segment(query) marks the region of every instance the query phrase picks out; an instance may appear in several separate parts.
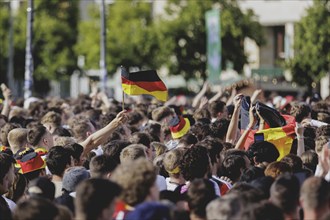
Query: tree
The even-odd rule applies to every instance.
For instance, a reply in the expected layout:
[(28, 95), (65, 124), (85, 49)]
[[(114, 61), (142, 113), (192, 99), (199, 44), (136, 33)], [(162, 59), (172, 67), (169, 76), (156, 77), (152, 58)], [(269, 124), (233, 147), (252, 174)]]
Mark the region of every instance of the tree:
[[(152, 17), (152, 4), (145, 1), (132, 1), (118, 1), (108, 6), (107, 21), (107, 64), (108, 72), (112, 72), (122, 65), (127, 67), (150, 68), (159, 68), (164, 61), (160, 59), (159, 53), (163, 52), (161, 42), (166, 41), (157, 31), (157, 27)], [(90, 20), (84, 21), (79, 24), (79, 41), (75, 48), (76, 53), (86, 57), (86, 68), (99, 68), (100, 47), (99, 46), (100, 18), (98, 5), (92, 5), (89, 11)]]
[[(73, 0), (48, 0), (46, 1), (36, 1), (34, 6), (33, 47), (34, 71), (33, 75), (36, 81), (35, 89), (39, 93), (46, 93), (47, 86), (50, 79), (60, 79), (72, 73), (76, 66), (76, 56), (73, 49), (77, 39), (78, 5), (79, 1)], [(15, 14), (14, 19), (14, 46), (15, 50), (14, 61), (14, 75), (16, 79), (24, 79), (25, 63), (26, 27), (26, 2), (24, 1)], [(1, 29), (7, 34), (8, 26), (6, 29)], [(1, 16), (8, 16), (4, 13), (1, 13)]]
[[(146, 1), (117, 1), (113, 4), (109, 6), (107, 24), (107, 42), (108, 46), (107, 53), (107, 62), (109, 72), (113, 71), (121, 65), (129, 67), (150, 68), (158, 68), (166, 66), (171, 74), (180, 74), (187, 78), (197, 77), (201, 76), (206, 79), (205, 71), (206, 69), (206, 51), (205, 12), (212, 8), (213, 4), (219, 1), (189, 1), (169, 0), (165, 13), (162, 17), (158, 18), (152, 16), (152, 4)], [(220, 1), (222, 9), (221, 17), (222, 21), (222, 31), (221, 36), (223, 44), (223, 48), (222, 59), (223, 63), (229, 60), (234, 62), (234, 68), (240, 72), (247, 61), (244, 51), (244, 47), (243, 43), (245, 36), (255, 40), (259, 45), (263, 43), (263, 37), (260, 24), (256, 22), (253, 12), (249, 11), (245, 14), (240, 10), (236, 3), (228, 0)], [(79, 25), (80, 38), (75, 52), (86, 56), (86, 68), (99, 68), (99, 9), (95, 7), (90, 9), (91, 20), (83, 22)]]
[(315, 0), (313, 6), (308, 9), (306, 16), (302, 18), (300, 22), (296, 24), (295, 29), (294, 48), (295, 52), (294, 57), (289, 63), (294, 81), (301, 85), (307, 85), (311, 91), (313, 82), (318, 83), (323, 76), (330, 70), (330, 50), (329, 52), (330, 44), (330, 1), (319, 1)]
[[(206, 44), (205, 21), (205, 12), (213, 8), (213, 6), (218, 5), (221, 11), (221, 30), (222, 52), (222, 63), (224, 64), (228, 61), (233, 62), (234, 68), (237, 72), (241, 72), (244, 66), (247, 62), (247, 58), (244, 52), (244, 39), (248, 37), (254, 40), (259, 45), (264, 43), (263, 33), (261, 26), (256, 20), (255, 16), (251, 10), (244, 13), (242, 12), (235, 1), (224, 0), (214, 1), (209, 0), (201, 1), (192, 1), (170, 0), (166, 9), (167, 15), (170, 19), (165, 19), (160, 22), (163, 31), (163, 35), (169, 37), (171, 45), (166, 48), (174, 48), (171, 58), (166, 64), (169, 68), (171, 73), (183, 75), (187, 79), (193, 77), (201, 77), (206, 80)], [(226, 68), (223, 64), (221, 68)]]

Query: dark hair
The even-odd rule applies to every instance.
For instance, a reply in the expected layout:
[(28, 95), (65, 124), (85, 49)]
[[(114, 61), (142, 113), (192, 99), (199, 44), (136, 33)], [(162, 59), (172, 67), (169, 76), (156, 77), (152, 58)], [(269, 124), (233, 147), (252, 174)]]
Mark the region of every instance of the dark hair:
[(241, 170), (243, 170), (246, 168), (246, 164), (245, 160), (242, 156), (234, 155), (230, 155), (226, 157), (222, 163), (221, 170), (222, 174), (230, 179), (235, 182), (238, 181), (241, 175)]
[(201, 145), (207, 148), (211, 161), (212, 164), (215, 164), (220, 158), (220, 152), (222, 151), (223, 147), (223, 146), (220, 139), (210, 137), (209, 135), (208, 137), (207, 137), (199, 143)]
[(218, 113), (220, 112), (224, 112), (223, 111), (226, 106), (226, 102), (225, 104), (223, 101), (214, 101), (209, 104), (208, 108), (210, 112), (212, 117), (215, 118), (216, 118)]
[(241, 220), (248, 220), (252, 219), (257, 220), (284, 220), (284, 216), (283, 213), (280, 208), (267, 201), (261, 201), (263, 202), (259, 203), (249, 206), (242, 211), (237, 217)]
[(286, 174), (283, 175), (278, 177), (272, 185), (271, 188), (270, 192), (271, 194), (270, 198), (271, 202), (281, 208), (282, 210), (285, 214), (289, 214), (293, 212), (297, 207), (299, 203), (300, 186), (299, 181), (294, 175)]
[(240, 182), (245, 182), (249, 183), (261, 177), (264, 177), (264, 170), (261, 168), (252, 166), (244, 170), (240, 178)]
[(318, 156), (316, 152), (311, 150), (307, 150), (309, 151), (305, 151), (301, 156), (302, 162), (303, 162), (303, 166), (304, 166), (309, 169), (312, 170), (313, 173), (315, 173), (316, 167), (318, 163)]
[(53, 146), (49, 151), (47, 155), (46, 162), (48, 168), (50, 172), (54, 175), (63, 176), (65, 170), (67, 165), (71, 163), (71, 155), (72, 157), (70, 150), (67, 149), (61, 146)]
[(72, 137), (72, 135), (69, 131), (69, 130), (64, 128), (60, 126), (61, 127), (56, 127), (52, 134), (53, 135), (61, 136), (66, 137)]
[(210, 132), (211, 136), (219, 138), (222, 140), (224, 140), (229, 126), (230, 121), (227, 119), (221, 118), (223, 119), (216, 120), (215, 122), (211, 123), (210, 128)]
[(210, 134), (210, 128), (208, 124), (196, 123), (195, 125), (190, 128), (190, 132), (196, 136), (199, 142), (200, 141), (202, 140)]
[(194, 213), (195, 215), (199, 217), (204, 218), (206, 217), (206, 207), (210, 201), (211, 201), (216, 198), (216, 195), (213, 183), (208, 180), (204, 179), (195, 179), (190, 183), (187, 194), (188, 200), (188, 204), (190, 212)]
[(179, 145), (180, 144), (184, 145), (184, 147), (189, 147), (189, 146), (197, 143), (198, 141), (195, 135), (194, 135), (190, 132), (188, 132), (188, 133), (181, 137), (179, 141)]
[(29, 199), (24, 201), (18, 204), (14, 213), (13, 218), (15, 220), (32, 220), (41, 219), (54, 220), (58, 217), (59, 212), (58, 208), (51, 202), (48, 200), (40, 198), (31, 198)]
[(89, 164), (91, 176), (93, 178), (102, 178), (102, 176), (108, 173), (113, 171), (117, 166), (118, 164), (112, 158), (112, 157), (105, 155), (98, 155), (100, 156), (93, 157)]
[(276, 147), (272, 143), (265, 141), (261, 141), (263, 142), (257, 142), (252, 144), (247, 152), (248, 152), (249, 158), (251, 158), (255, 157), (255, 161), (258, 162), (262, 163), (263, 162), (270, 162), (277, 161), (275, 160), (279, 157), (279, 153)]
[(133, 134), (132, 135), (130, 140), (132, 143), (133, 144), (142, 144), (149, 148), (152, 141), (151, 142), (151, 138), (149, 134), (142, 132), (137, 132)]
[(74, 144), (68, 144), (64, 146), (64, 148), (69, 150), (73, 159), (77, 161), (78, 163), (80, 160), (81, 154), (82, 154), (84, 149), (81, 145), (77, 143), (72, 143)]
[(27, 140), (30, 145), (35, 146), (40, 142), (41, 138), (45, 135), (47, 131), (45, 127), (44, 126), (39, 124), (34, 126), (28, 131)]
[(6, 175), (8, 172), (11, 166), (16, 163), (16, 162), (13, 157), (5, 153), (0, 153), (0, 181), (2, 185), (3, 181), (3, 180)]
[(108, 207), (121, 192), (121, 189), (119, 185), (115, 183), (105, 179), (89, 179), (84, 181), (78, 185), (76, 192), (76, 198), (74, 202), (75, 204), (76, 218), (82, 218), (86, 220), (91, 220), (98, 219), (104, 209)]
[(292, 107), (290, 113), (291, 115), (295, 117), (296, 121), (299, 123), (306, 117), (308, 117), (311, 112), (311, 110), (310, 106), (304, 103), (297, 103), (299, 104), (292, 105)]
[(292, 172), (296, 173), (294, 172), (300, 172), (302, 170), (303, 166), (301, 158), (296, 155), (292, 154), (289, 154), (287, 155), (281, 159), (281, 162), (285, 162), (286, 163), (291, 167), (292, 171)]
[(182, 174), (185, 180), (189, 181), (193, 180), (197, 178), (204, 178), (205, 174), (209, 171), (210, 167), (209, 166), (209, 158), (207, 150), (205, 147), (196, 145), (191, 148), (187, 149), (182, 158), (179, 165), (180, 171)]
[(131, 142), (123, 140), (113, 140), (115, 141), (110, 141), (110, 142), (103, 146), (103, 150), (104, 154), (109, 156), (113, 158), (114, 162), (115, 160), (117, 164), (120, 164), (120, 154), (123, 149), (131, 144)]

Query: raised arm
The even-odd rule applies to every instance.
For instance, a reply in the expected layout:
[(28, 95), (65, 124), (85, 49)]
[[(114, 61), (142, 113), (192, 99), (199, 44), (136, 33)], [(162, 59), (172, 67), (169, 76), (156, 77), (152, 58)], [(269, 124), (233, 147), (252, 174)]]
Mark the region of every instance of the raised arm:
[(243, 96), (242, 94), (239, 94), (235, 96), (234, 101), (234, 111), (230, 122), (226, 136), (226, 142), (228, 142), (234, 144), (235, 144), (237, 132), (238, 130), (238, 125), (240, 110), (242, 100)]
[(205, 82), (201, 90), (195, 97), (193, 100), (192, 107), (197, 108), (200, 102), (200, 101), (205, 94), (209, 88), (209, 83), (207, 82)]
[(297, 136), (297, 156), (301, 157), (301, 155), (305, 152), (304, 137), (303, 132), (304, 134), (304, 127), (302, 126), (298, 123), (296, 123), (295, 132)]
[(83, 156), (84, 156), (93, 149), (106, 142), (110, 134), (114, 132), (116, 128), (117, 128), (123, 123), (127, 121), (127, 116), (126, 111), (121, 111), (110, 123), (103, 128), (92, 134), (84, 141), (80, 143), (84, 148)]
[(240, 137), (237, 143), (236, 144), (235, 149), (239, 149), (244, 150), (244, 144), (247, 138), (250, 131), (252, 130), (256, 123), (256, 118), (253, 113), (255, 107), (251, 107), (249, 111), (249, 123), (243, 134)]

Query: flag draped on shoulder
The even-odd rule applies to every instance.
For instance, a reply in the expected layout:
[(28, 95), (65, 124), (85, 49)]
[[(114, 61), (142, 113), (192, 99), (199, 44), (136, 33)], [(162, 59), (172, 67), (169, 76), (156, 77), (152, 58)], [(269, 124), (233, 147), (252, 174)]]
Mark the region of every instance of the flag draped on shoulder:
[(122, 67), (121, 69), (122, 87), (124, 92), (129, 95), (140, 95), (145, 94), (154, 96), (157, 99), (164, 102), (167, 101), (168, 93), (167, 89), (165, 85), (162, 81), (157, 74), (156, 70), (151, 70), (135, 72), (130, 73), (126, 71), (126, 69)]

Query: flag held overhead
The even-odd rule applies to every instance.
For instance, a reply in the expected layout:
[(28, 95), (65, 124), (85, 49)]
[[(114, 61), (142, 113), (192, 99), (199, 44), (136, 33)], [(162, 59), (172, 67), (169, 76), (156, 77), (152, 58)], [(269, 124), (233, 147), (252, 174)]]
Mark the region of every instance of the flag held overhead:
[(151, 70), (128, 73), (124, 67), (121, 67), (121, 71), (122, 85), (123, 91), (128, 95), (140, 95), (145, 94), (154, 96), (157, 99), (164, 102), (167, 101), (168, 93), (167, 89), (165, 85), (162, 81), (157, 74), (156, 70)]

